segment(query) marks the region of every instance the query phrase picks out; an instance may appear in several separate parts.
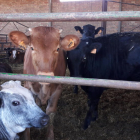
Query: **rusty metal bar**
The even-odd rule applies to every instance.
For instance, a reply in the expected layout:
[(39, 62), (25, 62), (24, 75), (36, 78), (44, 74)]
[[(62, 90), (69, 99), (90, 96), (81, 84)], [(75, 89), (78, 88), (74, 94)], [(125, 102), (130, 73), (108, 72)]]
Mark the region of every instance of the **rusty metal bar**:
[(43, 76), (35, 75), (19, 74), (4, 73), (0, 73), (0, 79), (13, 80), (28, 81), (41, 82), (54, 83), (67, 84), (78, 85), (93, 86), (97, 87), (114, 88), (123, 89), (136, 90), (140, 90), (140, 82), (121, 81), (117, 80), (113, 80), (99, 79), (83, 78), (68, 77), (52, 76)]
[(52, 22), (57, 21), (55, 22), (73, 21), (71, 22), (78, 21), (139, 21), (140, 19), (140, 11), (113, 11), (109, 12), (84, 12), (66, 13), (22, 13), (4, 14), (0, 14), (0, 22), (9, 22), (7, 21), (14, 22), (48, 22)]

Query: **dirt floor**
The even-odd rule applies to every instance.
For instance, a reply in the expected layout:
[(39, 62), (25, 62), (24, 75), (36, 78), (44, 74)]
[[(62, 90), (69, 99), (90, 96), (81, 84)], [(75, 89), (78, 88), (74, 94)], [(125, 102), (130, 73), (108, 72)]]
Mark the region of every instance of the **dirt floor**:
[[(58, 103), (58, 110), (56, 114), (55, 119), (54, 126), (55, 140), (140, 140), (140, 91), (121, 90), (117, 89), (109, 89), (105, 91), (104, 92), (101, 97), (99, 105), (99, 117), (96, 122), (93, 122), (90, 127), (86, 130), (83, 130), (82, 127), (87, 110), (88, 109), (87, 104), (87, 96), (85, 92), (80, 89), (78, 95), (74, 94), (73, 91), (73, 86), (68, 85), (64, 85), (64, 89), (63, 90), (62, 95)], [(31, 140), (45, 140), (46, 128), (40, 130), (32, 128), (31, 131)], [(21, 64), (19, 65), (12, 65), (12, 66), (14, 73), (22, 73), (22, 71), (23, 65)], [(41, 108), (45, 111), (45, 107)], [(68, 72), (67, 70), (67, 74), (68, 76)], [(5, 81), (0, 81), (3, 82)]]

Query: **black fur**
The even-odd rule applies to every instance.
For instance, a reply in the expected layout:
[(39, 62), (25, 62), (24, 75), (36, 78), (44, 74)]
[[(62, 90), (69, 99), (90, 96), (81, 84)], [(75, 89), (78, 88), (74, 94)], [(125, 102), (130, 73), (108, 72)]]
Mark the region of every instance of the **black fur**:
[[(140, 33), (135, 33), (130, 32), (132, 33), (116, 33), (93, 39), (89, 37), (82, 39), (79, 45), (76, 49), (69, 52), (67, 52), (68, 62), (68, 67), (70, 71), (70, 75), (74, 77), (96, 78), (101, 79), (127, 80), (130, 81), (140, 81)], [(91, 122), (96, 120), (98, 116), (98, 105), (99, 99), (101, 95), (105, 88), (97, 87), (81, 86), (84, 91), (87, 92), (89, 101), (88, 99), (89, 110), (86, 117), (84, 125), (84, 129), (88, 128)], [(92, 54), (90, 53), (92, 49), (93, 49), (96, 48), (97, 50), (96, 54)]]

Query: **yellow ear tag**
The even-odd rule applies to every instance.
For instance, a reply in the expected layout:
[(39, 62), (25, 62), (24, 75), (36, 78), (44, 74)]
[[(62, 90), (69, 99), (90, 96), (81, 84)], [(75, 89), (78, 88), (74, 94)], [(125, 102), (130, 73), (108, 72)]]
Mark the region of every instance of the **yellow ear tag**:
[(93, 54), (96, 54), (96, 51), (98, 50), (94, 49), (90, 52)]
[(100, 34), (102, 31), (103, 30), (99, 30), (98, 34)]
[(69, 42), (68, 48), (74, 47), (74, 42), (71, 38), (70, 40), (70, 44)]
[(22, 50), (26, 49), (26, 44), (25, 46), (24, 41), (22, 41), (18, 44), (23, 47), (25, 47), (23, 48), (25, 49), (21, 48)]

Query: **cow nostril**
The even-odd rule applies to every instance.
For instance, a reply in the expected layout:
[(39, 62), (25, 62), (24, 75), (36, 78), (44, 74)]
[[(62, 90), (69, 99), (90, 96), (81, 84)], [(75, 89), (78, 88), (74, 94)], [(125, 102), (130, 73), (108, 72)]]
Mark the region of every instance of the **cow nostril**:
[(41, 125), (45, 126), (45, 124), (46, 126), (49, 120), (49, 117), (47, 116), (46, 116), (42, 118), (41, 121)]

